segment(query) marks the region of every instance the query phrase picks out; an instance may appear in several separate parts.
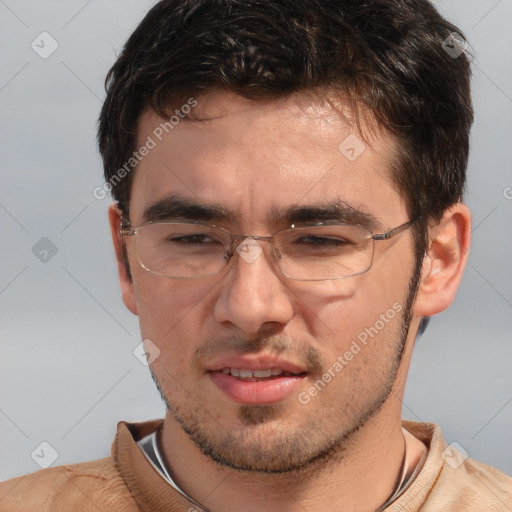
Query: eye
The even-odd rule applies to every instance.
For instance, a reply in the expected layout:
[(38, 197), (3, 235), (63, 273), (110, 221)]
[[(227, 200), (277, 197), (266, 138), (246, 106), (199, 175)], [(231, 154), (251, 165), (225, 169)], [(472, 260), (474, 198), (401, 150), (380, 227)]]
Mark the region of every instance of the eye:
[(209, 235), (197, 233), (199, 234), (182, 235), (178, 236), (176, 235), (172, 235), (168, 237), (168, 241), (175, 244), (180, 245), (200, 245), (215, 244), (220, 242)]
[(298, 239), (295, 243), (313, 246), (330, 247), (340, 247), (354, 243), (347, 239), (338, 237), (320, 236), (311, 235), (307, 235)]

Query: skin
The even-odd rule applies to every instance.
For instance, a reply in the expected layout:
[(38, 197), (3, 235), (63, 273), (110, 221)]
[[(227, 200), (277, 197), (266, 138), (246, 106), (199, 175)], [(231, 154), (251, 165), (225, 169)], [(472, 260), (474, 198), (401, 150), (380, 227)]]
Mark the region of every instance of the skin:
[[(414, 272), (414, 245), (410, 228), (390, 240), (375, 242), (374, 262), (369, 272), (343, 280), (304, 282), (284, 278), (276, 269), (265, 242), (263, 255), (251, 264), (237, 257), (232, 266), (214, 277), (186, 280), (159, 277), (144, 270), (134, 257), (134, 237), (124, 237), (132, 279), (124, 264), (117, 207), (112, 206), (109, 213), (124, 303), (140, 320), (142, 339), (150, 339), (161, 352), (152, 364), (153, 374), (168, 405), (161, 440), (164, 457), (178, 485), (211, 511), (289, 511), (376, 510), (392, 493), (405, 449), (400, 425), (402, 398), (414, 340), (421, 318), (445, 310), (453, 300), (465, 266), (470, 234), (470, 215), (466, 206), (456, 203), (430, 231), (430, 246), (423, 263), (409, 330), (404, 314)], [(200, 97), (193, 114), (210, 121), (183, 120), (140, 162), (133, 180), (129, 219), (134, 227), (142, 222), (144, 209), (168, 195), (178, 194), (199, 202), (220, 204), (234, 213), (232, 219), (219, 224), (235, 234), (268, 235), (277, 230), (266, 219), (272, 208), (339, 200), (372, 214), (377, 222), (372, 231), (380, 234), (409, 220), (404, 202), (390, 179), (389, 164), (394, 157), (395, 143), (390, 135), (367, 123), (366, 150), (352, 163), (337, 148), (349, 134), (361, 135), (351, 125), (348, 111), (342, 114), (310, 94), (297, 95), (265, 103), (253, 103), (227, 92), (212, 91)], [(214, 385), (208, 371), (213, 362), (236, 353), (277, 356), (309, 370), (293, 394), (271, 406), (245, 406), (234, 402)], [(298, 400), (297, 393), (307, 391), (350, 346), (357, 337), (397, 303), (403, 308), (306, 406)], [(138, 139), (140, 146), (162, 120), (149, 110), (140, 119)], [(407, 443), (408, 458), (415, 464), (424, 446), (414, 438)]]

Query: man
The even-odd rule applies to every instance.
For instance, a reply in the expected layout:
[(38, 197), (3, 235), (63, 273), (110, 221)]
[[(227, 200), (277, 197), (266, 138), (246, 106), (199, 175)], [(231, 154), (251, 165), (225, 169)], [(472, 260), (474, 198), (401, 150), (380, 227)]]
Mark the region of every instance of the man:
[(107, 97), (100, 117), (99, 140), (107, 183), (116, 201), (109, 213), (124, 303), (138, 318), (153, 376), (168, 409), (164, 420), (136, 424), (120, 423), (109, 459), (53, 468), (0, 485), (1, 510), (204, 511), (435, 511), (512, 510), (512, 479), (447, 447), (438, 426), (401, 421), (401, 402), (415, 338), (429, 317), (448, 308), (463, 275), (470, 241), (470, 213), (462, 202), (472, 111), (469, 89), (470, 66), (458, 30), (442, 18), (427, 0), (380, 0), (369, 3), (344, 0), (163, 0), (152, 9), (133, 34), (107, 77)]

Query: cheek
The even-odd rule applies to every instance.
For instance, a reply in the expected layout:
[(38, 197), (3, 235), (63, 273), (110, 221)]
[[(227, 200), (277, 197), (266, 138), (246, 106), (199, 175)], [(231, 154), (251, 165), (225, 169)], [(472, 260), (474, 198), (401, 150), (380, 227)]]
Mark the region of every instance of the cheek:
[(373, 325), (379, 318), (389, 310), (400, 309), (405, 299), (408, 280), (402, 269), (394, 273), (369, 272), (345, 280), (310, 283), (295, 291), (297, 298), (298, 315), (311, 319), (310, 332), (319, 339), (323, 336), (328, 336), (345, 343), (349, 337), (354, 337), (366, 328)]
[[(183, 324), (190, 326), (190, 316), (195, 314), (194, 309), (204, 297), (204, 289), (202, 294), (194, 287), (184, 281), (173, 280), (163, 277), (153, 275), (144, 271), (143, 275), (139, 272), (133, 276), (135, 294), (139, 315), (142, 336), (161, 340), (162, 336), (166, 339), (172, 338), (172, 332), (181, 329)], [(187, 322), (182, 321), (187, 317)]]
[(216, 280), (205, 282), (205, 280), (177, 280), (153, 275), (140, 268), (132, 274), (142, 339), (149, 339), (159, 348), (161, 361), (168, 368), (187, 368), (191, 360), (194, 349), (204, 341), (204, 337), (208, 335), (213, 317), (211, 303), (211, 292), (216, 291)]

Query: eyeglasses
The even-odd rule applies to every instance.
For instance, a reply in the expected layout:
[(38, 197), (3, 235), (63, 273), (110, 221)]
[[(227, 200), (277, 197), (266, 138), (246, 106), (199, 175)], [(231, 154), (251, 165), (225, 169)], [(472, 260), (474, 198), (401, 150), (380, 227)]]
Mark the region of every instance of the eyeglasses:
[(254, 262), (263, 252), (262, 242), (269, 242), (275, 263), (281, 274), (293, 280), (308, 281), (336, 280), (346, 278), (367, 272), (372, 265), (375, 241), (388, 240), (411, 226), (417, 219), (405, 223), (385, 233), (375, 234), (361, 225), (319, 223), (314, 225), (288, 228), (277, 232), (272, 236), (233, 235), (222, 227), (197, 223), (148, 223), (129, 229), (130, 224), (122, 219), (120, 234), (135, 238), (135, 254), (141, 266), (146, 270), (156, 275), (173, 278), (203, 278), (218, 274), (233, 261), (235, 252), (248, 263)]

